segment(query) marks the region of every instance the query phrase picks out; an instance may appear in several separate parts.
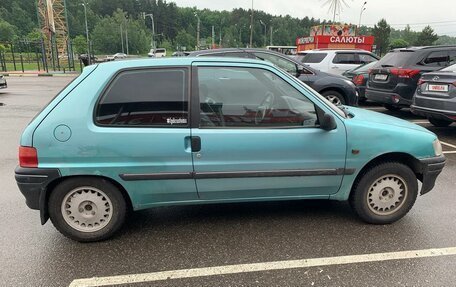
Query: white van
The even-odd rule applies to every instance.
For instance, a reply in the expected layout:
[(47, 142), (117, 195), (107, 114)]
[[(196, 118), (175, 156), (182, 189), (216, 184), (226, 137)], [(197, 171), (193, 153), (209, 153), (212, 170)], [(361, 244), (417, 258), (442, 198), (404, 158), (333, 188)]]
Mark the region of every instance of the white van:
[(166, 57), (166, 49), (164, 48), (158, 48), (154, 49), (151, 49), (149, 53), (148, 54), (149, 57), (155, 57), (157, 58)]

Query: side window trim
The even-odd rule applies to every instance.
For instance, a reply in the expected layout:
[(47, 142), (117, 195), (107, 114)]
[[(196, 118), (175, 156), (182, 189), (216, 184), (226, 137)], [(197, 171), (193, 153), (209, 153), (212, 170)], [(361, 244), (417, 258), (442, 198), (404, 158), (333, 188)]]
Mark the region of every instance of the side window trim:
[[(191, 128), (192, 116), (191, 110), (192, 100), (192, 93), (191, 89), (192, 87), (191, 78), (192, 80), (191, 70), (189, 66), (164, 66), (148, 67), (146, 66), (144, 67), (125, 68), (119, 70), (114, 73), (98, 95), (97, 99), (94, 104), (92, 114), (92, 122), (95, 126), (105, 128)], [(178, 126), (166, 125), (107, 125), (101, 124), (97, 122), (97, 115), (98, 109), (102, 100), (106, 95), (110, 87), (121, 74), (126, 72), (137, 71), (162, 70), (180, 70), (184, 71), (185, 84), (186, 86), (184, 98), (188, 100), (187, 111), (187, 124)]]

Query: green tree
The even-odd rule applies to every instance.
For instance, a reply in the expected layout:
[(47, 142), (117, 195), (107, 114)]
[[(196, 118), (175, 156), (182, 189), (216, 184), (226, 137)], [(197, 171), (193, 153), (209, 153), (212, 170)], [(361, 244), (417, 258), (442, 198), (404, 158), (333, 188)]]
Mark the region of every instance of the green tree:
[(41, 40), (42, 38), (42, 32), (38, 29), (36, 28), (34, 29), (26, 35), (27, 40), (37, 42)]
[(403, 31), (403, 35), (402, 38), (407, 42), (410, 44), (415, 43), (416, 41), (417, 36), (417, 32), (412, 31), (409, 25), (407, 25)]
[(390, 44), (389, 48), (392, 49), (400, 48), (404, 48), (409, 46), (409, 43), (403, 39), (393, 39)]
[(421, 33), (419, 33), (415, 43), (415, 45), (420, 46), (428, 46), (432, 45), (437, 41), (439, 37), (435, 34), (433, 29), (428, 25), (423, 29)]
[(73, 45), (73, 49), (74, 53), (79, 54), (86, 54), (87, 52), (87, 41), (85, 36), (79, 35), (74, 38), (72, 43)]
[(5, 21), (0, 20), (0, 42), (7, 42), (11, 41), (15, 38), (16, 34), (16, 27)]
[(184, 48), (185, 46), (186, 50), (192, 50), (196, 45), (196, 38), (182, 29), (182, 30), (179, 31), (174, 41), (176, 46), (180, 47), (181, 50), (183, 46)]
[(377, 51), (378, 51), (380, 55), (382, 55), (386, 53), (388, 49), (389, 45), (389, 40), (391, 31), (391, 27), (390, 26), (386, 21), (385, 19), (381, 19), (374, 27), (372, 31), (372, 33), (375, 38), (375, 43), (377, 47)]

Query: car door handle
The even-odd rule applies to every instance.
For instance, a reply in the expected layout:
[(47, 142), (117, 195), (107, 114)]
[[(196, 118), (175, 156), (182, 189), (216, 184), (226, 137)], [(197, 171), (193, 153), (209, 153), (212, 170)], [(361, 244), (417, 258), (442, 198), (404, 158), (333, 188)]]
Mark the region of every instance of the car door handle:
[(330, 68), (334, 69), (338, 69), (338, 67), (337, 66), (333, 66)]
[(201, 151), (201, 138), (198, 136), (191, 136), (191, 148), (192, 152), (197, 152)]

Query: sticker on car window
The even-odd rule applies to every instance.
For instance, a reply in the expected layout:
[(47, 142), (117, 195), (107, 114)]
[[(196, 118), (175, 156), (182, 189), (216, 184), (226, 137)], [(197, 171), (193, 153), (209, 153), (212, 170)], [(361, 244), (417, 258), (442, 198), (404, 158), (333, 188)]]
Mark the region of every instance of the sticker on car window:
[(172, 125), (175, 124), (187, 124), (187, 119), (185, 118), (167, 118), (167, 123)]

